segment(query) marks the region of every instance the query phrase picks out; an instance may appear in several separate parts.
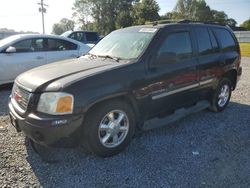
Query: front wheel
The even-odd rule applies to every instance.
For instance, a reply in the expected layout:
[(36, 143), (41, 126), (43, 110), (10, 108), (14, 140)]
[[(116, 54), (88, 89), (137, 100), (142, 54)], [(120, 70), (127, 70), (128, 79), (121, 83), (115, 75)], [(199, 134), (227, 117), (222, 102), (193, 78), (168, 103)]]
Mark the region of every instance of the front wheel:
[(232, 89), (232, 84), (230, 80), (231, 79), (226, 78), (222, 78), (218, 85), (218, 86), (214, 93), (212, 98), (211, 105), (210, 109), (215, 112), (219, 112), (224, 110), (228, 104), (230, 100)]
[(96, 106), (89, 112), (84, 123), (84, 138), (82, 138), (86, 141), (82, 144), (89, 150), (95, 154), (104, 157), (112, 156), (124, 150), (131, 140), (135, 132), (135, 116), (133, 110), (129, 104), (119, 101), (115, 100), (113, 101), (111, 100)]

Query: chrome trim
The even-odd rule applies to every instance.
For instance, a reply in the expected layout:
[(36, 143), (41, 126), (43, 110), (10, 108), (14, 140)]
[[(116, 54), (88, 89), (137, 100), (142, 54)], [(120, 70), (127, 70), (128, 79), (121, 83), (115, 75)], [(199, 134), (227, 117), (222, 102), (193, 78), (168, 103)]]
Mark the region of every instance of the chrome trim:
[(213, 82), (214, 80), (212, 77), (211, 79), (205, 80), (198, 83), (187, 86), (171, 91), (167, 92), (169, 91), (166, 91), (158, 95), (152, 96), (153, 101), (154, 100), (167, 96), (180, 92), (190, 89), (201, 86), (202, 85), (203, 85)]
[(197, 84), (194, 84), (180, 88), (172, 91), (162, 93), (158, 95), (152, 96), (152, 98), (153, 100), (161, 98), (167, 96), (180, 92), (190, 89), (194, 88), (199, 86), (199, 83), (195, 83)]
[(15, 81), (14, 84), (15, 84), (27, 91), (31, 93), (32, 91), (32, 89), (30, 89), (24, 86), (17, 81)]
[[(14, 108), (17, 109), (20, 113), (24, 114), (27, 110), (28, 104), (29, 106), (30, 99), (32, 95), (32, 93), (31, 93), (21, 86), (15, 82), (12, 89), (11, 98), (11, 103), (12, 103)], [(16, 88), (17, 89), (21, 90), (22, 94), (26, 94), (27, 98), (27, 100), (21, 102), (25, 102), (24, 107), (23, 104), (20, 103), (20, 104), (12, 97), (14, 97), (13, 94), (14, 93), (16, 92)], [(22, 97), (24, 97), (23, 95)]]
[(207, 80), (201, 81), (200, 80), (200, 85), (204, 85), (212, 82), (215, 80), (212, 78)]

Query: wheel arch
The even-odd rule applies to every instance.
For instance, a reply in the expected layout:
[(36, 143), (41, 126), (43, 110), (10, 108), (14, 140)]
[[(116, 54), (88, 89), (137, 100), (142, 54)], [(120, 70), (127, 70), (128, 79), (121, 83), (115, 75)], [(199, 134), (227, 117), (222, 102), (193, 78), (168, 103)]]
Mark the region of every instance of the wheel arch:
[(141, 114), (139, 110), (139, 108), (137, 102), (135, 98), (132, 94), (126, 93), (120, 93), (118, 94), (113, 95), (106, 97), (101, 98), (97, 100), (96, 100), (88, 105), (85, 109), (84, 111), (87, 115), (90, 112), (97, 106), (112, 100), (117, 100), (128, 103), (132, 108), (135, 114), (136, 122), (139, 123), (141, 122)]
[(236, 88), (237, 78), (237, 71), (234, 69), (232, 69), (228, 71), (223, 74), (223, 77), (226, 77), (230, 79), (232, 83), (232, 89), (234, 90)]

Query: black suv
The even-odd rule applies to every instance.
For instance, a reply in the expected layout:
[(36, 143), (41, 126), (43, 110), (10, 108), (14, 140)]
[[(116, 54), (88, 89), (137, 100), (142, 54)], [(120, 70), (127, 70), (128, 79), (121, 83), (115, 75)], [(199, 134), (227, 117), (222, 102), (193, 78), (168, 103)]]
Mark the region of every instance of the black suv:
[(210, 24), (186, 23), (176, 23), (163, 25), (129, 27), (112, 32), (102, 40), (86, 55), (77, 59), (68, 60), (36, 68), (20, 75), (15, 81), (9, 103), (11, 121), (18, 131), (23, 131), (32, 142), (42, 146), (62, 146), (80, 144), (95, 154), (104, 157), (116, 154), (125, 148), (131, 140), (136, 130), (146, 130), (164, 125), (191, 113), (207, 108), (217, 112), (222, 111), (229, 103), (231, 92), (235, 88), (241, 72), (240, 63), (241, 59), (239, 45), (233, 33), (228, 27)]

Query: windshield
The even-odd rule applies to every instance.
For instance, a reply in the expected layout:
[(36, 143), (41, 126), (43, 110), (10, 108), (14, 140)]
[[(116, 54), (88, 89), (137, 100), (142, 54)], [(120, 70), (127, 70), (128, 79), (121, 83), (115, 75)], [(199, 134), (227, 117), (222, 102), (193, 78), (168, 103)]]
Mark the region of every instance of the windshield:
[(157, 30), (158, 29), (152, 28), (136, 28), (132, 29), (127, 29), (115, 31), (111, 33), (100, 41), (97, 45), (93, 47), (91, 51), (89, 53), (93, 55), (100, 56), (109, 56), (121, 59), (134, 59), (138, 58), (148, 45), (152, 39)]

